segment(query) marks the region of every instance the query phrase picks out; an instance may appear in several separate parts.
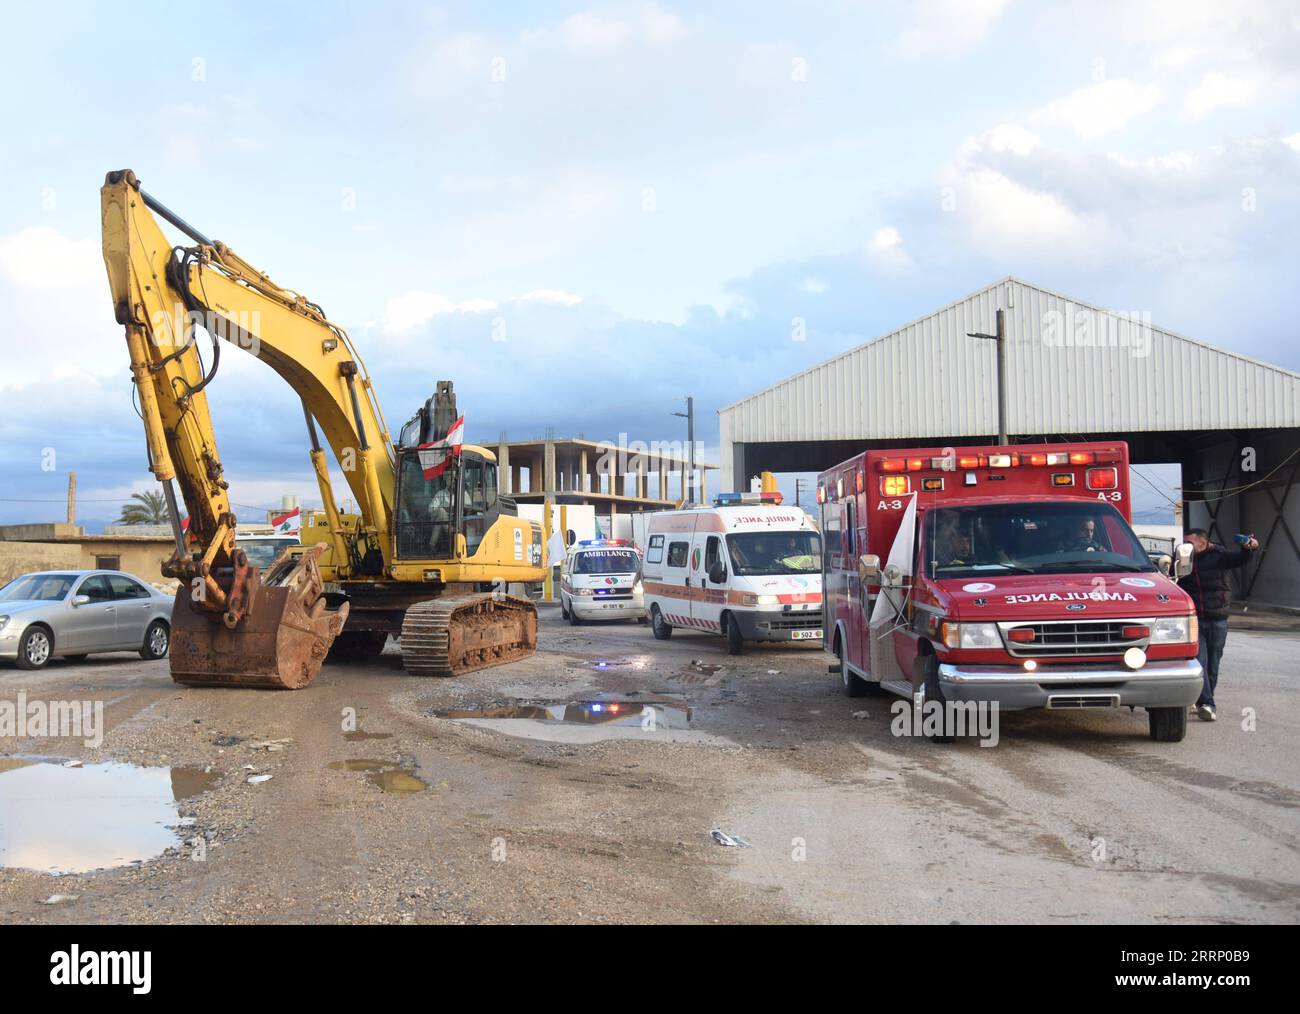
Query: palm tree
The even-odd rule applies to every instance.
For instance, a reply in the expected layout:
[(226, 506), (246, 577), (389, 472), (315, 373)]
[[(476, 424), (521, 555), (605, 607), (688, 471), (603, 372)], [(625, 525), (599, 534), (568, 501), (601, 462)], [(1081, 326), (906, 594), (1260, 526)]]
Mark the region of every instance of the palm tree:
[(124, 525), (163, 525), (170, 524), (170, 515), (164, 496), (159, 492), (147, 491), (133, 494), (132, 499), (123, 506), (117, 523)]

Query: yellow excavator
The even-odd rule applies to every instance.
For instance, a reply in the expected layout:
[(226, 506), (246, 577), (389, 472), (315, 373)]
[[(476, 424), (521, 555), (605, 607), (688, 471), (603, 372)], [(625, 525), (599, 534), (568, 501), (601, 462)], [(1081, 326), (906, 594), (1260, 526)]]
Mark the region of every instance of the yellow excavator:
[[(488, 450), (459, 442), (460, 423), (452, 383), (440, 380), (434, 393), (392, 441), (366, 369), (344, 330), (330, 321), (319, 305), (273, 282), (219, 241), (210, 240), (141, 189), (133, 171), (110, 172), (101, 191), (103, 251), (117, 320), (125, 329), (139, 414), (143, 419), (150, 469), (166, 493), (176, 552), (163, 564), (163, 574), (181, 582), (172, 614), (171, 673), (181, 684), (298, 689), (310, 683), (330, 650), (357, 658), (380, 653), (389, 634), (399, 636), (404, 667), (412, 674), (452, 676), (518, 659), (536, 650), (537, 612), (530, 598), (508, 594), (510, 586), (543, 580), (541, 527), (518, 517), (515, 503), (498, 492), (496, 457)], [(262, 572), (240, 548), (206, 395), (226, 345), (239, 346), (269, 365), (300, 397), (323, 509), (303, 532), (302, 546), (281, 555)], [(339, 513), (320, 434), (338, 462), (357, 507), (354, 514)], [(190, 245), (174, 245), (162, 231), (159, 217), (184, 234)], [(183, 531), (173, 482), (178, 484), (190, 520)], [(200, 331), (212, 340), (205, 362)]]

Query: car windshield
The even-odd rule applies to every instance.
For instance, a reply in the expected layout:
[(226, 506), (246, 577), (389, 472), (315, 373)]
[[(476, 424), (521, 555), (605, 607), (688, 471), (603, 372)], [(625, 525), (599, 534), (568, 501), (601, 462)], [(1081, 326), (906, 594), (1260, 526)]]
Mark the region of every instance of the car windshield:
[(66, 597), (76, 579), (76, 575), (64, 574), (34, 574), (17, 578), (0, 589), (0, 602), (33, 600), (48, 601), (61, 601)]
[(626, 550), (593, 550), (577, 553), (574, 558), (573, 574), (620, 574), (637, 573), (639, 569), (639, 557), (637, 553)]
[(249, 563), (265, 570), (285, 547), (298, 544), (296, 539), (272, 538), (239, 539), (236, 546), (247, 554)]
[(987, 573), (998, 573), (1149, 572), (1157, 569), (1123, 517), (1109, 503), (1067, 502), (983, 505), (930, 510), (925, 520), (925, 553), (928, 576), (943, 579)]
[(821, 568), (821, 537), (813, 532), (773, 531), (727, 535), (727, 542), (734, 573), (743, 576), (818, 573)]

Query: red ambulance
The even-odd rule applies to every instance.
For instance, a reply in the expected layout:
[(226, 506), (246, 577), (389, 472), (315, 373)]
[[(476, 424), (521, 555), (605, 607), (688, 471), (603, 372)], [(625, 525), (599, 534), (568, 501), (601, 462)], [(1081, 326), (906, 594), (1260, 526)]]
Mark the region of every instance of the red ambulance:
[(1169, 575), (1190, 569), (1189, 546), (1156, 567), (1130, 528), (1128, 447), (1119, 442), (869, 450), (821, 474), (817, 486), (823, 538), (823, 582), (826, 643), (849, 696), (860, 696), (875, 684), (916, 701), (997, 702), (1000, 709), (1145, 707), (1155, 740), (1180, 741), (1185, 734), (1188, 708), (1199, 696), (1202, 678), (1197, 656), (1197, 620), (1192, 602)]

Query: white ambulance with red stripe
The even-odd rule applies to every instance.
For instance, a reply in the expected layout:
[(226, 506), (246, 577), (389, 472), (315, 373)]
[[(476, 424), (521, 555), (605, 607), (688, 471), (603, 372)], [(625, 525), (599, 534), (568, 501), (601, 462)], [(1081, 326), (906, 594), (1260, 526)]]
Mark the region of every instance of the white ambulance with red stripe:
[(656, 639), (667, 639), (675, 628), (695, 629), (724, 636), (730, 653), (740, 654), (746, 641), (821, 642), (822, 634), (821, 538), (814, 523), (801, 508), (783, 506), (780, 493), (746, 494), (732, 493), (716, 496), (712, 506), (654, 513), (648, 517), (643, 575), (644, 603)]

